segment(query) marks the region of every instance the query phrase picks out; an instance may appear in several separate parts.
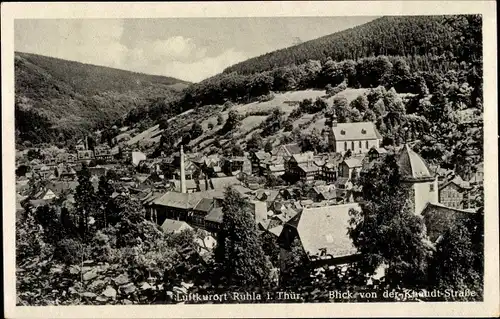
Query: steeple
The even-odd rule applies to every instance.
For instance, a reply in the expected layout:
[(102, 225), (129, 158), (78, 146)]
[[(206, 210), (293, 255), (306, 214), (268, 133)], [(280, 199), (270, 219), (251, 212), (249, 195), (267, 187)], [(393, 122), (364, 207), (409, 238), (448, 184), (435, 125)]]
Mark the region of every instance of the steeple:
[(185, 193), (187, 192), (186, 189), (185, 174), (185, 170), (184, 155), (183, 147), (181, 144), (180, 149), (180, 185), (181, 193)]
[(335, 111), (335, 109), (333, 109), (333, 112), (331, 120), (331, 127), (336, 127), (338, 122), (337, 121), (337, 117)]

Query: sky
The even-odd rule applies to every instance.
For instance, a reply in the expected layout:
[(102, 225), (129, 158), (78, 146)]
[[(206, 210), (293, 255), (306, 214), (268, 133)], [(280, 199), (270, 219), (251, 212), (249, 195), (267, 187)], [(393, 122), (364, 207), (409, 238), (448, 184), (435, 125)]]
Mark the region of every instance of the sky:
[(239, 18), (200, 18), (124, 19), (25, 19), (15, 20), (15, 51), (39, 54), (86, 63), (157, 75), (169, 76), (192, 82), (197, 82), (221, 72), (227, 67), (250, 58), (269, 52), (340, 31), (371, 21), (377, 17), (354, 17), (281, 17), (263, 18), (259, 17)]

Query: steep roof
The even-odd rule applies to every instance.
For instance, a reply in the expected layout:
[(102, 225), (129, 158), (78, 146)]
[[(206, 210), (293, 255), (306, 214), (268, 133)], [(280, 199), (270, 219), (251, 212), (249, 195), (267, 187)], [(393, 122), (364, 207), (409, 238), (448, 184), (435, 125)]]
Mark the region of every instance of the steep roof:
[(347, 256), (356, 253), (356, 249), (353, 244), (348, 234), (348, 230), (350, 218), (349, 213), (350, 209), (360, 210), (359, 204), (355, 203), (311, 208), (304, 208), (302, 212), (292, 219), (288, 224), (293, 226), (296, 221), (296, 228), (304, 249), (310, 256), (321, 254), (321, 249), (326, 249), (326, 253), (338, 257)]
[(314, 172), (319, 170), (319, 167), (315, 164), (313, 163), (312, 165), (304, 164), (298, 164), (298, 168), (299, 168), (303, 171), (307, 173), (310, 172)]
[(306, 153), (293, 154), (292, 157), (297, 163), (302, 163), (315, 160), (314, 159), (314, 153), (312, 152), (304, 152)]
[(398, 162), (403, 181), (430, 181), (434, 179), (434, 175), (430, 171), (425, 161), (415, 152), (406, 144), (399, 153)]
[(273, 150), (272, 154), (275, 155), (281, 150), (287, 155), (285, 156), (290, 156), (294, 154), (298, 154), (301, 153), (301, 149), (299, 145), (297, 143), (293, 143), (291, 144), (285, 144), (278, 147), (277, 149)]
[(359, 122), (355, 123), (339, 123), (335, 126), (331, 127), (334, 137), (335, 141), (367, 140), (380, 139), (382, 138), (380, 134), (377, 130), (373, 122)]

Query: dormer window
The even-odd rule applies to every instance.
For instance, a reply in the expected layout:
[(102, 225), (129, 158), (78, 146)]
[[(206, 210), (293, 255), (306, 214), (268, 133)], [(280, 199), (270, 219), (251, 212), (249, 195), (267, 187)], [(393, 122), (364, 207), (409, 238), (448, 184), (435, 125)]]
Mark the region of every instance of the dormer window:
[(340, 131), (341, 135), (345, 135), (346, 134), (345, 130), (342, 130)]
[(366, 134), (366, 130), (364, 129), (362, 129), (361, 132), (362, 134)]

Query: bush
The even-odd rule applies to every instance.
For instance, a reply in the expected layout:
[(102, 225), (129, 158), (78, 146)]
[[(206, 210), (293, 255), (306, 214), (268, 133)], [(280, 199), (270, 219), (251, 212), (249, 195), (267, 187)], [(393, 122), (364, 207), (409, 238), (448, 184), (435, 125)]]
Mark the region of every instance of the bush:
[(56, 246), (54, 252), (54, 258), (69, 265), (79, 263), (88, 256), (90, 255), (88, 247), (81, 242), (77, 240), (73, 239), (62, 239)]

